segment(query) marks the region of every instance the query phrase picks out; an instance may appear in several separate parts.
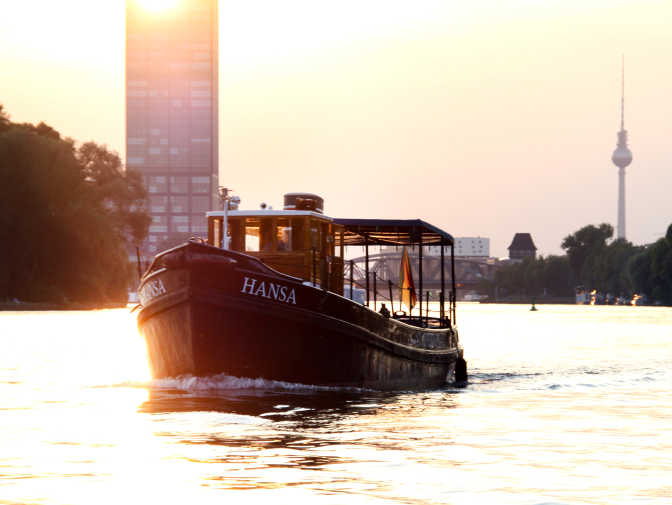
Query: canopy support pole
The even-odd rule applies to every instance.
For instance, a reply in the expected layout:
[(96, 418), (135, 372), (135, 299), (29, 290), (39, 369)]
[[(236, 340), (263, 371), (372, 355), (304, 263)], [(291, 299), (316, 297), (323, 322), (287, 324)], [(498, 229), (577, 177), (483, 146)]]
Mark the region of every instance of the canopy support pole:
[(373, 309), (377, 311), (377, 273), (375, 270), (373, 273)]
[(451, 242), (451, 269), (452, 291), (452, 312), (451, 317), (453, 326), (457, 325), (456, 324), (456, 301), (457, 297), (456, 288), (455, 267), (454, 247), (454, 239), (452, 244)]
[(440, 307), (440, 314), (441, 324), (442, 326), (445, 316), (445, 273), (444, 269), (445, 267), (445, 252), (444, 254), (445, 241), (442, 236), (440, 246), (441, 250), (440, 254), (441, 260), (441, 275), (440, 273), (441, 280), (441, 284)]
[(369, 307), (370, 295), (369, 290), (370, 292), (369, 269), (369, 250), (368, 235), (365, 235), (365, 268), (366, 290), (366, 306)]

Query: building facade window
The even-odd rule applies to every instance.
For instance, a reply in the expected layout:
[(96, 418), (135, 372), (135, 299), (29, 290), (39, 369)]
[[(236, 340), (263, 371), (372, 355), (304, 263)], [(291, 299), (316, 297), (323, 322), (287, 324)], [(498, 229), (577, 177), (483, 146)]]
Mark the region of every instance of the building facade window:
[(149, 176), (147, 179), (147, 189), (149, 193), (163, 193), (167, 192), (167, 177), (163, 176)]
[(197, 177), (192, 177), (191, 181), (192, 187), (192, 193), (210, 193), (210, 178), (206, 176), (195, 176)]
[(170, 201), (171, 199), (171, 213), (185, 213), (189, 211), (188, 196), (171, 196)]
[(172, 215), (171, 218), (171, 232), (189, 232), (189, 220), (188, 216), (184, 215)]
[(170, 176), (170, 192), (174, 194), (187, 194), (189, 191), (189, 181), (188, 177), (184, 176)]
[(167, 196), (150, 196), (150, 213), (165, 213), (167, 210)]

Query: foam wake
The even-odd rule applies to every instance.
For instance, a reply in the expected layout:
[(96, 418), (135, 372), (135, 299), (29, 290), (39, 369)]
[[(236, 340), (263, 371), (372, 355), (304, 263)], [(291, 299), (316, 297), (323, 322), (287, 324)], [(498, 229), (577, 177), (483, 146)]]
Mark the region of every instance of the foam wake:
[(312, 385), (271, 380), (260, 378), (237, 377), (224, 374), (218, 374), (218, 375), (206, 377), (199, 377), (188, 375), (172, 378), (156, 379), (152, 381), (152, 386), (157, 388), (166, 389), (176, 389), (188, 391), (242, 390), (322, 391), (353, 391), (355, 392), (364, 391), (363, 389), (351, 387), (339, 387)]

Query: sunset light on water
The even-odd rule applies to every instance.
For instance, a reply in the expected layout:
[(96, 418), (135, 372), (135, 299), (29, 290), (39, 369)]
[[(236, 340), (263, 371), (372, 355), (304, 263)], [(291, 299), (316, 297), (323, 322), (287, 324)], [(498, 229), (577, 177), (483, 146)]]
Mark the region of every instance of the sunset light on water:
[(64, 313), (0, 313), (0, 391), (2, 406), (0, 503), (145, 503), (221, 503), (223, 499), (257, 504), (263, 501), (376, 504), (400, 499), (409, 503), (555, 503), (666, 504), (670, 497), (667, 476), (672, 469), (672, 440), (666, 427), (672, 363), (668, 346), (670, 309), (620, 307), (543, 307), (534, 315), (526, 307), (461, 305), (461, 326), (472, 378), (467, 390), (448, 388), (420, 393), (352, 391), (231, 378), (150, 380), (143, 341), (135, 329), (135, 317), (126, 310)]

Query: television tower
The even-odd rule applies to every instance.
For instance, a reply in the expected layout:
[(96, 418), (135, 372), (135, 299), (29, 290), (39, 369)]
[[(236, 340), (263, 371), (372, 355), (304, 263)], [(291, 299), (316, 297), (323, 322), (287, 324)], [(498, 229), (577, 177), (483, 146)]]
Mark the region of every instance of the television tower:
[(625, 169), (632, 161), (632, 154), (627, 145), (627, 130), (624, 129), (624, 56), (622, 59), (622, 87), (621, 110), (621, 128), (617, 135), (618, 138), (617, 147), (612, 155), (612, 161), (619, 169), (618, 212), (617, 238), (621, 239), (625, 239), (626, 234), (625, 213)]

